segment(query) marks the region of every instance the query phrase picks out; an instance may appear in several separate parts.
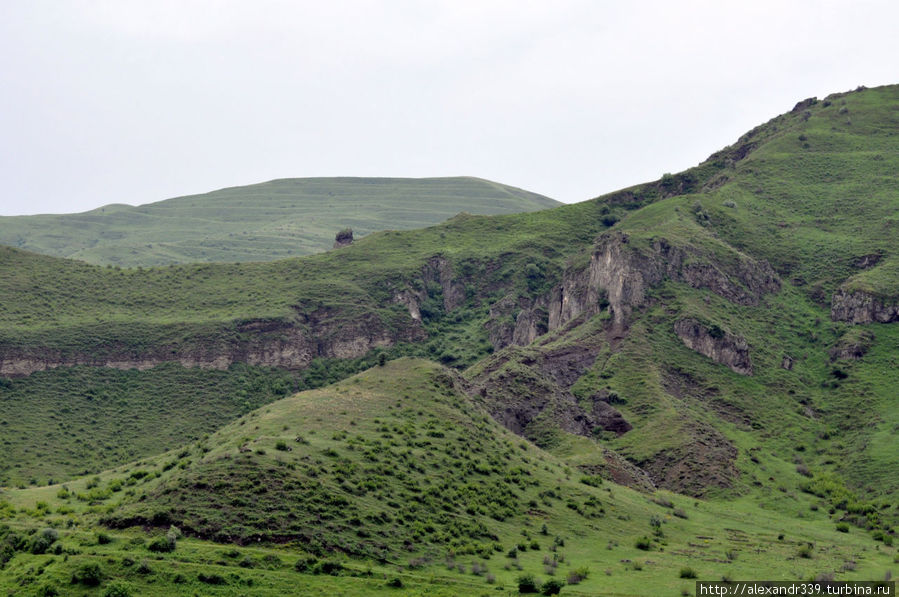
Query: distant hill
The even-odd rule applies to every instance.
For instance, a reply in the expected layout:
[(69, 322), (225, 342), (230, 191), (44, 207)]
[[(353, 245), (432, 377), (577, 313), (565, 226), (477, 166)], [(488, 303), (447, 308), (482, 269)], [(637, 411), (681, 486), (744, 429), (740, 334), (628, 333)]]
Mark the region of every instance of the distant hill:
[(53, 256), (73, 258), (100, 265), (141, 266), (194, 262), (225, 262), (264, 261), (316, 253), (331, 248), (336, 232), (349, 226), (357, 238), (378, 230), (419, 228), (437, 224), (461, 212), (482, 215), (505, 214), (540, 210), (561, 205), (556, 201), (534, 193), (482, 179), (470, 177), (425, 178), (338, 178), (281, 179), (252, 185), (227, 188), (200, 195), (185, 196), (139, 206), (114, 204), (77, 214), (0, 217), (0, 243)]

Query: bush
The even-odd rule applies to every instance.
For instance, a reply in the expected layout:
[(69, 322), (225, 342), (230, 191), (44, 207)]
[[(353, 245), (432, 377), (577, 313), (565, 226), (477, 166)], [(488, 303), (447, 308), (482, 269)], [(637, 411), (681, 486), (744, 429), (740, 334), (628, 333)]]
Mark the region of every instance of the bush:
[(58, 590), (55, 585), (51, 584), (47, 584), (40, 587), (37, 591), (36, 595), (39, 597), (56, 597), (60, 594)]
[(75, 573), (73, 576), (73, 582), (82, 584), (86, 586), (97, 586), (101, 583), (103, 576), (102, 571), (99, 565), (95, 563), (85, 563)]
[(574, 585), (578, 584), (584, 580), (588, 578), (589, 571), (587, 567), (582, 567), (570, 571), (567, 576), (567, 583), (570, 585)]
[(836, 525), (836, 529), (838, 532), (847, 533), (849, 532), (849, 526), (846, 522), (841, 522)]
[(106, 534), (101, 532), (97, 534), (97, 541), (98, 545), (103, 545), (108, 544), (112, 542), (112, 539)]
[(693, 579), (697, 578), (697, 573), (691, 567), (685, 567), (680, 569), (679, 577), (685, 579)]
[(221, 585), (226, 584), (226, 580), (222, 576), (215, 574), (207, 575), (203, 573), (199, 573), (197, 577), (199, 581), (207, 584), (216, 585)]
[(131, 586), (126, 582), (118, 580), (114, 580), (107, 586), (102, 594), (103, 597), (131, 597)]
[(542, 584), (542, 595), (555, 595), (559, 594), (561, 590), (565, 585), (564, 581), (559, 580), (555, 579), (551, 579)]
[(165, 536), (167, 537), (157, 537), (149, 543), (147, 547), (150, 551), (158, 553), (168, 553), (174, 551), (176, 547), (176, 541), (171, 537)]
[(312, 569), (312, 574), (326, 574), (336, 576), (343, 570), (343, 566), (341, 563), (333, 561), (323, 561), (317, 563)]
[(651, 540), (645, 536), (638, 539), (635, 543), (635, 548), (645, 551), (649, 551), (652, 546)]
[(397, 577), (395, 577), (388, 581), (387, 580), (386, 586), (394, 588), (403, 588), (404, 585), (401, 579)]
[(520, 576), (519, 576), (517, 580), (519, 593), (526, 594), (534, 594), (539, 592), (540, 586), (539, 581), (536, 580), (532, 574), (525, 574)]
[(46, 552), (58, 538), (58, 531), (51, 528), (45, 528), (38, 533), (30, 540), (29, 551), (34, 554), (42, 554)]

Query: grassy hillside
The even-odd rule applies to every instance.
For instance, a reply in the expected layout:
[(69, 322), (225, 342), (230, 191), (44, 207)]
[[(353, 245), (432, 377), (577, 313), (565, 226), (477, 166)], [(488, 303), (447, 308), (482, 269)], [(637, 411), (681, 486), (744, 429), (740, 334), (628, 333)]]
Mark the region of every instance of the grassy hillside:
[(531, 575), (539, 582), (559, 580), (566, 595), (659, 595), (692, 590), (693, 579), (752, 578), (763, 568), (770, 579), (806, 579), (829, 573), (841, 579), (880, 577), (895, 564), (893, 548), (875, 548), (872, 539), (857, 531), (837, 532), (820, 512), (799, 520), (762, 509), (747, 499), (724, 505), (663, 493), (646, 495), (581, 472), (501, 428), (460, 388), (456, 374), (426, 361), (401, 358), (322, 390), (303, 393), (251, 412), (216, 433), (186, 448), (59, 486), (6, 492), (2, 497), (0, 539), (8, 547), (0, 587), (26, 594), (47, 594), (46, 586), (72, 595), (91, 594), (90, 582), (136, 595), (276, 593), (353, 595), (386, 594), (517, 594), (520, 576)]
[(436, 224), (462, 212), (485, 215), (534, 211), (556, 206), (560, 203), (537, 194), (478, 178), (458, 177), (421, 179), (383, 178), (327, 178), (283, 179), (252, 185), (228, 188), (200, 195), (186, 196), (138, 206), (116, 204), (77, 214), (0, 217), (0, 243), (39, 253), (82, 260), (94, 264), (110, 264), (128, 267), (178, 263), (267, 261), (329, 250), (339, 229), (352, 228), (357, 238), (381, 230), (418, 228)]
[[(896, 288), (899, 139), (899, 87), (892, 86), (803, 101), (690, 170), (576, 205), (499, 217), (462, 215), (428, 229), (370, 234), (351, 247), (310, 257), (262, 263), (186, 265), (132, 269), (93, 266), (9, 248), (0, 251), (0, 366), (16, 374), (0, 386), (5, 447), (16, 456), (5, 478), (43, 483), (49, 476), (68, 485), (7, 490), (5, 512), (19, 534), (50, 524), (73, 529), (60, 543), (72, 562), (25, 554), (34, 534), (17, 541), (6, 582), (39, 587), (38, 568), (46, 563), (52, 583), (92, 561), (140, 591), (205, 592), (209, 573), (222, 576), (221, 594), (242, 591), (251, 577), (274, 591), (293, 580), (310, 590), (363, 594), (383, 590), (394, 578), (413, 592), (470, 592), (487, 585), (488, 570), (499, 590), (510, 591), (521, 573), (561, 576), (587, 565), (588, 579), (563, 593), (676, 594), (686, 586), (679, 569), (691, 568), (700, 579), (758, 578), (758, 569), (780, 578), (882, 578), (895, 562), (899, 449)], [(147, 441), (156, 431), (138, 411), (142, 398), (173, 380), (194, 380), (203, 387), (173, 395), (171, 418), (193, 401), (216, 411), (216, 433), (196, 414), (154, 450)], [(148, 556), (141, 527), (162, 535), (172, 523), (189, 536), (152, 563), (153, 583), (120, 561)], [(88, 439), (104, 452), (82, 468), (71, 467), (72, 449)], [(36, 407), (58, 409), (69, 400), (78, 410), (75, 425), (32, 413)], [(116, 428), (128, 429), (137, 453), (109, 448)], [(86, 533), (102, 520), (114, 542), (94, 546)], [(67, 440), (47, 443), (37, 431), (64, 422)], [(279, 397), (286, 388), (318, 388), (244, 414)], [(337, 579), (323, 577), (336, 557), (346, 569)], [(110, 466), (115, 470), (74, 480), (71, 475)], [(120, 374), (84, 365), (144, 368)], [(365, 373), (328, 387), (319, 387), (370, 367)], [(301, 558), (299, 577), (286, 558)]]

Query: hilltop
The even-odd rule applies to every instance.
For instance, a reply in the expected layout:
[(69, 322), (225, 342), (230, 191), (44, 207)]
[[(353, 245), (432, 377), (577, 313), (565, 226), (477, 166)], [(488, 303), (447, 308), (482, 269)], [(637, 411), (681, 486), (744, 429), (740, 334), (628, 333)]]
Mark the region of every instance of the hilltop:
[(266, 261), (321, 252), (331, 248), (337, 231), (351, 227), (357, 238), (376, 231), (413, 229), (436, 224), (462, 212), (486, 215), (533, 211), (559, 206), (558, 202), (535, 193), (474, 177), (420, 178), (362, 178), (344, 177), (283, 179), (176, 198), (138, 206), (115, 204), (76, 214), (0, 217), (0, 243), (39, 253), (104, 265), (109, 264), (127, 267), (196, 262), (231, 262)]

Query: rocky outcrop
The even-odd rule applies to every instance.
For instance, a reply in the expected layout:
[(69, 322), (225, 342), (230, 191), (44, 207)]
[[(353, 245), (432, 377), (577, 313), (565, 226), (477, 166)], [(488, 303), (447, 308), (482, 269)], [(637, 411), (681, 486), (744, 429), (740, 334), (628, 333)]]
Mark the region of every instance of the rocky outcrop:
[(855, 324), (860, 324), (876, 322), (889, 323), (899, 321), (899, 299), (889, 299), (862, 291), (840, 288), (833, 294), (831, 302), (831, 320), (836, 321), (843, 321)]
[[(445, 312), (450, 312), (464, 303), (466, 299), (465, 284), (455, 276), (452, 264), (442, 256), (435, 256), (428, 260), (422, 268), (420, 276), (394, 292), (392, 302), (406, 307), (412, 319), (416, 321), (422, 321), (421, 305), (438, 292), (442, 298), (443, 307)], [(432, 285), (439, 285), (439, 291), (431, 290)]]
[(354, 242), (354, 238), (352, 229), (347, 228), (338, 232), (335, 237), (335, 241), (333, 247), (335, 249), (345, 247), (350, 245)]
[(526, 297), (515, 297), (511, 295), (507, 295), (492, 305), (488, 311), (489, 316), (485, 326), (488, 332), (488, 337), (495, 351), (511, 345), (526, 346), (548, 331), (548, 316), (546, 308), (546, 299), (542, 298), (532, 300)]
[(830, 361), (845, 360), (861, 360), (873, 344), (875, 339), (874, 334), (868, 331), (857, 333), (858, 328), (852, 328), (849, 332), (843, 335), (838, 341), (829, 351)]
[(579, 338), (579, 342), (548, 347), (531, 345), (526, 349), (516, 348), (507, 349), (490, 357), (483, 368), (471, 377), (472, 391), (479, 396), (494, 419), (515, 433), (534, 439), (530, 435), (536, 422), (538, 428), (547, 423), (569, 433), (590, 437), (597, 431), (609, 431), (619, 434), (629, 431), (631, 427), (620, 412), (609, 403), (608, 394), (601, 392), (581, 402), (570, 391), (572, 385), (594, 365), (603, 340), (598, 336)]
[(648, 290), (668, 279), (708, 290), (732, 302), (742, 305), (756, 305), (764, 294), (779, 290), (780, 282), (770, 265), (765, 260), (755, 260), (732, 249), (725, 260), (699, 247), (675, 245), (664, 239), (656, 239), (640, 248), (633, 247), (627, 234), (616, 232), (604, 236), (598, 241), (587, 269), (567, 272), (560, 285), (553, 293), (549, 302), (549, 329), (555, 329), (582, 315), (589, 316), (598, 313), (607, 301), (615, 324), (625, 324), (633, 309), (645, 303)]
[(674, 331), (687, 347), (721, 364), (728, 366), (732, 371), (744, 375), (752, 375), (753, 371), (749, 353), (749, 346), (744, 338), (730, 334), (715, 326), (708, 327), (693, 319), (688, 318), (675, 322)]
[(232, 328), (198, 332), (186, 336), (176, 335), (172, 340), (146, 346), (113, 342), (99, 344), (90, 350), (51, 348), (36, 346), (0, 346), (0, 376), (8, 377), (25, 376), (35, 372), (60, 367), (83, 365), (124, 369), (148, 369), (165, 362), (179, 362), (182, 366), (224, 370), (236, 362), (295, 370), (306, 368), (315, 357), (336, 358), (354, 358), (362, 356), (373, 348), (389, 346), (397, 342), (421, 340), (426, 336), (420, 326), (410, 325), (396, 331), (385, 325), (376, 313), (362, 313), (350, 318), (334, 310), (321, 310), (308, 314), (298, 314), (295, 320), (268, 319), (244, 322)]

